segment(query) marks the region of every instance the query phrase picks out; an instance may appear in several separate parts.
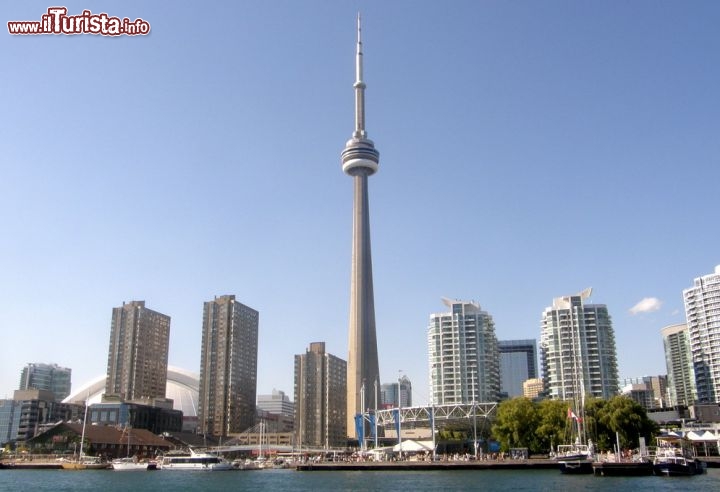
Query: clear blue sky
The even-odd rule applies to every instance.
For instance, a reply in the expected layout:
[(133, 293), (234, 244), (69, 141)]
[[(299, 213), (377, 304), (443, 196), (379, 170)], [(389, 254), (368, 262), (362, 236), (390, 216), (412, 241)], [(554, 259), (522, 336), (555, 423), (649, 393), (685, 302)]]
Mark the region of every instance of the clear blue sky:
[[(2, 3), (0, 90), (0, 397), (11, 397), (26, 362), (53, 362), (72, 368), (75, 387), (106, 371), (111, 309), (124, 301), (145, 300), (148, 307), (171, 316), (170, 364), (199, 371), (202, 303), (228, 293), (260, 312), (258, 393), (281, 389), (292, 395), (294, 354), (303, 353), (311, 341), (325, 341), (330, 352), (346, 359), (351, 237), (352, 180), (341, 172), (339, 155), (353, 128), (355, 14), (363, 11), (368, 133), (381, 153), (380, 171), (370, 179), (371, 226), (381, 378), (388, 383), (402, 370), (413, 381), (415, 403), (428, 401), (426, 329), (430, 313), (444, 311), (441, 296), (478, 301), (495, 319), (498, 339), (539, 338), (541, 312), (557, 297), (594, 287), (593, 302), (607, 304), (614, 321), (621, 377), (666, 373), (660, 328), (684, 320), (681, 291), (720, 262), (718, 207), (720, 144), (720, 3), (712, 1), (394, 1), (322, 1), (184, 2), (60, 2), (74, 15), (85, 9), (150, 22), (149, 37), (10, 36), (4, 26), (8, 20), (38, 20), (53, 2)], [(632, 314), (629, 310), (644, 298), (658, 299), (646, 310)]]

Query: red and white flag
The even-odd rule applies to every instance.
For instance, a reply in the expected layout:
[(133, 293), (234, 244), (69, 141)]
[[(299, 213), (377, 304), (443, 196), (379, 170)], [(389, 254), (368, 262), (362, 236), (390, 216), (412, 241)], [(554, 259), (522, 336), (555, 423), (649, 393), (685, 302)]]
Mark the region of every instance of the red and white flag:
[(567, 418), (571, 418), (579, 422), (583, 421), (573, 412), (571, 408), (568, 408), (568, 414)]

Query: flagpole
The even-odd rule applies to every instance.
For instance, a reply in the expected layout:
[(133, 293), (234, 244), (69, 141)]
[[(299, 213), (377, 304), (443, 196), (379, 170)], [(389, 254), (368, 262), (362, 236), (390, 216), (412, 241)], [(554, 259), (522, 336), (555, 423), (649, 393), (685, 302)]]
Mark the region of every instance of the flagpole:
[(364, 434), (365, 426), (365, 382), (364, 379), (361, 388), (361, 426), (362, 432), (358, 437), (360, 441), (360, 445), (361, 451), (365, 451), (365, 438)]
[(377, 419), (378, 417), (378, 407), (379, 395), (378, 390), (379, 382), (376, 377), (375, 386), (375, 404), (374, 427), (374, 447), (377, 451), (378, 445)]
[(434, 402), (431, 406), (431, 430), (433, 442), (433, 462), (435, 461), (436, 457), (436, 441), (434, 419)]
[(398, 390), (397, 394), (398, 400), (398, 434), (399, 452), (399, 456), (402, 460), (402, 449), (401, 426), (401, 404), (402, 406), (401, 397), (401, 378), (400, 374), (402, 374), (402, 370), (400, 369), (398, 379)]

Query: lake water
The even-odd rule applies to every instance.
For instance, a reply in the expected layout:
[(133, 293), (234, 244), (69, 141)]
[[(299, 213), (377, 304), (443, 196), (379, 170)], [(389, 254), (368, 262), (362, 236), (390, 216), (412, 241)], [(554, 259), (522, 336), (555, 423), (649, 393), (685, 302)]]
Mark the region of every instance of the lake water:
[(720, 469), (709, 469), (707, 474), (693, 477), (604, 477), (563, 475), (554, 470), (468, 470), (434, 471), (332, 471), (299, 472), (291, 470), (230, 471), (224, 472), (157, 471), (145, 472), (115, 472), (111, 470), (77, 471), (55, 470), (0, 470), (0, 491), (78, 491), (121, 492), (166, 491), (170, 492), (191, 491), (251, 491), (255, 492), (312, 491), (409, 491), (414, 492), (443, 490), (447, 492), (459, 490), (498, 491), (514, 490), (521, 491), (611, 490), (615, 492), (644, 490), (671, 491), (695, 489), (708, 491), (720, 489)]

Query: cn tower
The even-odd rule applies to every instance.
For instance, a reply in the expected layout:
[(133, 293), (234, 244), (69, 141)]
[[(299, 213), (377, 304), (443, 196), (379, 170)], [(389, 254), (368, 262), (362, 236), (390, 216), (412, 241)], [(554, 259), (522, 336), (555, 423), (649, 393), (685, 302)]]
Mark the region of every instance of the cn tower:
[(358, 14), (357, 22), (356, 79), (354, 84), (355, 102), (355, 129), (341, 154), (342, 171), (353, 178), (354, 186), (352, 254), (347, 373), (347, 435), (352, 438), (356, 437), (355, 424), (355, 416), (367, 409), (374, 409), (376, 396), (375, 384), (379, 385), (379, 373), (374, 304), (370, 233), (368, 189), (368, 178), (378, 170), (379, 154), (371, 140), (367, 138), (365, 127), (365, 110), (364, 99), (366, 86), (363, 80), (363, 60), (360, 15)]

